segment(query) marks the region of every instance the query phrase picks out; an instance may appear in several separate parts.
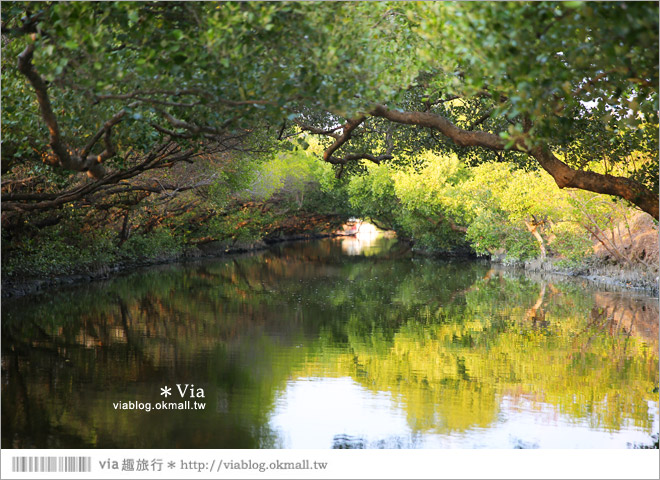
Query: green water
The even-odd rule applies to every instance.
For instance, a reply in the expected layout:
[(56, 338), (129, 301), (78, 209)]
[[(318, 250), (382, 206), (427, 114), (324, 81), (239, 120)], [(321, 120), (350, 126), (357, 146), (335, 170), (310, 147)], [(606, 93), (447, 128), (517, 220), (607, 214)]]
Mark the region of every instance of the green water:
[[(12, 448), (620, 448), (653, 443), (652, 435), (658, 431), (658, 300), (637, 294), (602, 291), (590, 285), (494, 269), (487, 263), (417, 259), (394, 241), (382, 238), (368, 245), (349, 238), (289, 244), (251, 255), (154, 268), (105, 282), (2, 303), (2, 447)], [(161, 401), (182, 403), (190, 410), (162, 409)], [(189, 386), (182, 399), (176, 384)], [(167, 386), (173, 394), (166, 399), (160, 392)]]

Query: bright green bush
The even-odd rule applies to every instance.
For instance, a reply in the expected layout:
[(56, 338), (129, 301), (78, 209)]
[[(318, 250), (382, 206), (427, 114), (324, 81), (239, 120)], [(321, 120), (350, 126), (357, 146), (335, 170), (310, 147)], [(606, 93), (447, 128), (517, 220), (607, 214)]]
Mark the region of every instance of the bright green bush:
[(347, 190), (350, 204), (359, 216), (371, 220), (382, 228), (400, 230), (401, 225), (399, 214), (401, 210), (400, 202), (396, 195), (393, 171), (386, 165), (367, 165), (368, 175), (353, 176), (350, 180)]
[(431, 251), (449, 251), (469, 247), (479, 255), (494, 255), (506, 261), (523, 261), (548, 255), (561, 260), (567, 265), (577, 265), (593, 255), (593, 231), (607, 233), (608, 239), (633, 209), (610, 197), (582, 191), (560, 190), (547, 173), (540, 171), (524, 171), (509, 163), (488, 163), (468, 168), (457, 156), (441, 156), (423, 151), (419, 156), (419, 167), (400, 170), (388, 165), (366, 165), (366, 175), (352, 177), (346, 191), (355, 216), (371, 219), (387, 228), (395, 229), (401, 236), (412, 239), (416, 245)]
[(400, 222), (406, 234), (420, 246), (431, 251), (450, 251), (458, 249), (464, 249), (467, 245), (461, 228), (468, 223), (467, 219), (471, 217), (471, 212), (467, 210), (461, 197), (460, 186), (470, 176), (470, 172), (460, 161), (456, 155), (448, 156), (439, 156), (427, 152), (420, 154), (420, 160), (424, 163), (424, 167), (418, 170), (412, 169), (397, 172), (393, 175), (396, 195), (401, 204)]
[(553, 226), (552, 232), (555, 237), (551, 244), (553, 254), (561, 259), (561, 266), (573, 267), (581, 264), (589, 257), (593, 254), (592, 241), (588, 232), (578, 224), (574, 222), (563, 222)]

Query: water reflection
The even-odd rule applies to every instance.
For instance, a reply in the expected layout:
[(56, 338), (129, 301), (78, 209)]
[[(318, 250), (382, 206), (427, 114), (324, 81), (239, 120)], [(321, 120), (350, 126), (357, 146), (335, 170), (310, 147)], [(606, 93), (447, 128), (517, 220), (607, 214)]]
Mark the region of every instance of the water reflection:
[[(2, 447), (196, 448), (436, 448), (625, 448), (628, 443), (650, 443), (651, 434), (658, 431), (658, 299), (621, 293), (593, 291), (575, 283), (530, 277), (491, 269), (487, 264), (417, 260), (393, 240), (381, 238), (371, 249), (354, 256), (347, 255), (340, 240), (294, 244), (244, 257), (163, 267), (48, 296), (2, 303)], [(116, 411), (111, 404), (118, 401), (158, 402), (163, 384), (188, 383), (206, 390), (204, 411)]]
[(286, 448), (363, 448), (382, 439), (392, 438), (408, 430), (405, 412), (394, 407), (391, 395), (384, 392), (372, 392), (366, 389), (349, 377), (331, 378), (301, 378), (287, 383), (283, 393), (279, 395), (270, 422), (271, 427), (280, 433)]
[(393, 245), (392, 238), (394, 238), (393, 232), (386, 232), (379, 229), (374, 225), (360, 220), (353, 224), (347, 231), (347, 235), (337, 239), (341, 244), (343, 254), (351, 256), (360, 255), (370, 256), (381, 254), (386, 250)]
[[(532, 399), (503, 395), (498, 401), (499, 414), (485, 427), (470, 426), (451, 435), (428, 435), (412, 428), (406, 418), (405, 406), (398, 403), (388, 394), (383, 392), (375, 393), (361, 386), (350, 378), (304, 378), (288, 382), (284, 391), (279, 395), (270, 423), (272, 428), (279, 432), (284, 447), (300, 449), (431, 448), (499, 448), (532, 449), (540, 448), (571, 449), (597, 445), (601, 448), (620, 448), (628, 443), (648, 443), (648, 435), (643, 431), (631, 429), (619, 429), (604, 436), (602, 431), (562, 413), (555, 406)], [(657, 405), (649, 404), (649, 414), (657, 420)]]

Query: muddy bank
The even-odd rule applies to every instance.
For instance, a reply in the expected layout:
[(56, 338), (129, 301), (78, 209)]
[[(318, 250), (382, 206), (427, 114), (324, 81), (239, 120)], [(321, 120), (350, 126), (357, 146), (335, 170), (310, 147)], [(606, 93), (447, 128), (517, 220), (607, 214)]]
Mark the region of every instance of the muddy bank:
[(570, 268), (558, 265), (557, 260), (535, 260), (524, 262), (508, 262), (502, 257), (494, 256), (490, 258), (479, 257), (471, 250), (467, 249), (448, 252), (433, 252), (418, 247), (408, 241), (413, 256), (441, 259), (457, 259), (489, 261), (495, 268), (514, 271), (519, 270), (524, 271), (528, 274), (540, 274), (539, 278), (551, 276), (558, 277), (568, 277), (585, 280), (603, 287), (614, 287), (618, 289), (639, 291), (652, 296), (657, 297), (659, 293), (659, 278), (657, 269), (648, 269), (642, 266), (635, 268), (609, 264), (605, 262), (593, 262), (589, 265)]
[(2, 298), (14, 298), (42, 292), (54, 287), (82, 284), (100, 280), (105, 280), (117, 275), (134, 271), (135, 269), (158, 265), (174, 263), (203, 258), (217, 258), (222, 256), (239, 254), (266, 249), (270, 246), (279, 243), (343, 236), (335, 233), (314, 233), (312, 234), (297, 234), (267, 238), (253, 242), (245, 243), (235, 243), (211, 242), (191, 248), (179, 254), (159, 256), (131, 261), (121, 261), (110, 264), (97, 266), (92, 270), (82, 270), (72, 274), (10, 279), (3, 279), (0, 293)]
[(633, 290), (642, 291), (653, 296), (658, 296), (658, 271), (643, 267), (633, 268), (626, 266), (608, 264), (603, 262), (572, 268), (562, 267), (550, 260), (543, 261), (534, 259), (519, 266), (529, 272), (545, 273), (555, 275), (582, 278), (600, 285), (616, 287)]

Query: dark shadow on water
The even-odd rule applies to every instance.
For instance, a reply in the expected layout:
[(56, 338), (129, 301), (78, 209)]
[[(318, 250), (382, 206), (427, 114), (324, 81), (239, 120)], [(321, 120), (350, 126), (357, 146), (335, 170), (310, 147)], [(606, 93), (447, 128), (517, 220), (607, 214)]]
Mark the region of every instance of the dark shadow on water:
[(344, 434), (335, 435), (333, 439), (332, 449), (366, 449), (366, 442), (363, 438), (359, 437), (355, 437), (348, 435)]

